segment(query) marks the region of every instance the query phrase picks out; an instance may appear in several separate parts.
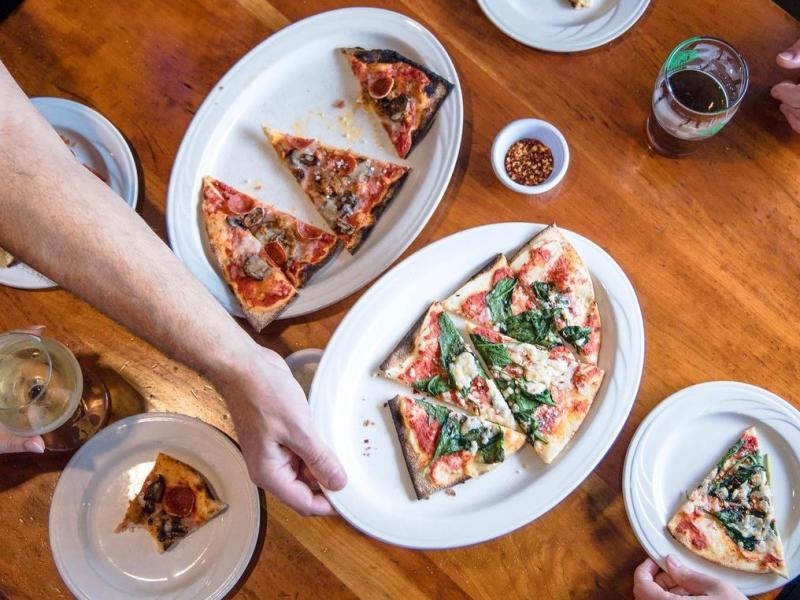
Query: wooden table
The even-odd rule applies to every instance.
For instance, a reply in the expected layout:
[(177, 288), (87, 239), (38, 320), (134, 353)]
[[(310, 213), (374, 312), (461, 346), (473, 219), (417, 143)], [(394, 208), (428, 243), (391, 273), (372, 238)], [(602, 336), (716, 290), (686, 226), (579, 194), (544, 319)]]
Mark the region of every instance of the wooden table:
[[(800, 136), (791, 132), (768, 93), (771, 85), (785, 77), (773, 57), (800, 36), (799, 25), (768, 0), (743, 0), (734, 9), (708, 0), (656, 1), (632, 31), (601, 49), (574, 55), (546, 54), (518, 44), (491, 25), (474, 2), (388, 0), (360, 2), (405, 12), (430, 28), (448, 49), (459, 71), (465, 103), (464, 141), (453, 180), (437, 212), (406, 255), (450, 233), (483, 223), (517, 220), (558, 223), (598, 242), (623, 266), (638, 291), (646, 321), (647, 355), (640, 395), (622, 434), (596, 470), (559, 506), (527, 527), (495, 541), (460, 550), (421, 552), (395, 548), (365, 537), (337, 518), (303, 519), (270, 497), (265, 504), (269, 515), (266, 537), (248, 576), (238, 585), (236, 598), (347, 597), (481, 597), (602, 598), (631, 597), (631, 571), (645, 557), (627, 522), (621, 491), (622, 462), (629, 442), (640, 420), (664, 397), (685, 386), (706, 380), (733, 379), (764, 385), (799, 407), (796, 353), (800, 331), (795, 305), (800, 293)], [(248, 50), (281, 27), (312, 14), (357, 2), (329, 0), (262, 0), (112, 3), (89, 0), (27, 0), (0, 25), (0, 57), (30, 96), (62, 96), (89, 104), (110, 118), (132, 142), (141, 161), (146, 189), (141, 215), (164, 238), (166, 188), (175, 152), (196, 109), (218, 79)], [(95, 357), (113, 392), (115, 418), (145, 410), (173, 410), (196, 415), (231, 433), (224, 403), (204, 380), (64, 291), (26, 292), (0, 287), (0, 331), (40, 322), (81, 356)], [(750, 90), (734, 122), (695, 156), (675, 161), (652, 155), (645, 146), (644, 129), (655, 75), (671, 47), (698, 32), (722, 36), (742, 51), (752, 68)], [(70, 597), (50, 558), (47, 525), (50, 499), (67, 456), (0, 457), (0, 596), (35, 599)], [(544, 200), (519, 196), (502, 187), (492, 173), (488, 154), (494, 134), (511, 119), (534, 116), (550, 120), (564, 132), (571, 146), (572, 163), (560, 191)], [(257, 339), (285, 354), (303, 347), (322, 347), (359, 294), (310, 316), (276, 323)]]

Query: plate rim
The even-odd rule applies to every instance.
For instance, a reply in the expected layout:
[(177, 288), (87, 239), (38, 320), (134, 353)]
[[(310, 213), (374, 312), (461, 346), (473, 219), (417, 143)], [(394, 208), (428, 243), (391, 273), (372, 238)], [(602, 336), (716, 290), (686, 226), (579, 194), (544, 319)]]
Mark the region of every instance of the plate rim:
[[(476, 535), (473, 539), (462, 539), (454, 543), (433, 543), (429, 541), (398, 540), (390, 535), (381, 535), (365, 526), (361, 519), (351, 511), (344, 508), (336, 493), (322, 487), (323, 492), (336, 510), (350, 525), (372, 538), (400, 547), (419, 549), (445, 549), (469, 546), (499, 538), (531, 523), (557, 506), (578, 488), (606, 456), (611, 447), (617, 440), (634, 407), (641, 386), (646, 348), (646, 340), (642, 310), (634, 287), (624, 270), (602, 247), (588, 238), (570, 230), (559, 227), (566, 236), (579, 238), (604, 256), (622, 277), (620, 281), (635, 302), (636, 314), (631, 316), (638, 334), (630, 346), (642, 348), (638, 362), (634, 367), (637, 375), (633, 378), (630, 396), (625, 404), (624, 415), (615, 426), (612, 434), (595, 457), (586, 462), (581, 474), (563, 495), (545, 506), (534, 518), (525, 518), (510, 527), (506, 527), (489, 536)], [(327, 345), (313, 382), (309, 399), (315, 424), (319, 413), (315, 408), (318, 402), (319, 373), (324, 373), (335, 358), (328, 350), (336, 338), (353, 321), (357, 320), (357, 313), (371, 301), (373, 295), (380, 293), (380, 285), (387, 285), (383, 280), (389, 280), (394, 272), (417, 255), (424, 252), (434, 252), (436, 247), (445, 246), (450, 240), (468, 232), (504, 226), (530, 228), (532, 235), (545, 228), (547, 224), (514, 221), (480, 225), (452, 233), (431, 243), (412, 254), (386, 272), (361, 297), (340, 322)]]
[[(394, 250), (386, 253), (386, 258), (377, 262), (381, 265), (372, 275), (356, 276), (355, 282), (341, 288), (349, 291), (332, 293), (322, 302), (311, 302), (309, 307), (298, 310), (293, 309), (296, 303), (291, 304), (276, 317), (276, 321), (304, 316), (326, 308), (357, 292), (384, 274), (416, 239), (431, 219), (448, 189), (457, 163), (463, 141), (464, 111), (460, 80), (453, 58), (438, 37), (426, 27), (408, 15), (388, 9), (356, 6), (334, 9), (317, 13), (293, 22), (274, 32), (250, 49), (233, 64), (214, 85), (199, 107), (185, 131), (171, 168), (166, 199), (166, 229), (169, 246), (185, 265), (189, 268), (178, 243), (177, 209), (180, 183), (180, 171), (185, 169), (190, 157), (190, 148), (199, 134), (201, 122), (219, 97), (231, 78), (259, 53), (299, 29), (330, 20), (332, 26), (339, 18), (355, 15), (376, 19), (401, 21), (414, 28), (439, 52), (450, 72), (445, 74), (453, 80), (454, 88), (450, 95), (455, 104), (453, 121), (455, 143), (444, 163), (444, 168), (439, 170), (442, 180), (438, 190), (434, 188), (433, 199), (429, 206), (410, 227), (405, 229), (404, 238), (395, 245)], [(237, 303), (223, 301), (212, 293), (227, 311), (234, 316), (243, 317), (243, 313)], [(227, 284), (219, 278), (228, 290)]]
[[(55, 540), (58, 535), (54, 522), (57, 518), (56, 501), (63, 478), (83, 457), (92, 454), (89, 449), (94, 441), (102, 436), (109, 436), (112, 430), (134, 426), (140, 426), (150, 420), (155, 419), (208, 430), (209, 435), (213, 436), (233, 450), (244, 465), (244, 458), (232, 440), (220, 430), (199, 418), (180, 413), (162, 412), (137, 413), (116, 421), (104, 428), (89, 440), (75, 452), (61, 472), (51, 498), (48, 519), (48, 540), (51, 556), (61, 579), (68, 589), (78, 598), (85, 598), (84, 590), (77, 586), (71, 576), (63, 557), (54, 550), (63, 542)], [(261, 524), (261, 509), (258, 488), (250, 481), (252, 512), (255, 516), (254, 526), (251, 530), (250, 538), (241, 556), (245, 557), (211, 595), (206, 596), (205, 600), (219, 599), (232, 590), (245, 574), (257, 547)], [(83, 509), (78, 506), (77, 515)], [(142, 596), (129, 596), (142, 598)]]
[(568, 44), (548, 43), (525, 37), (507, 28), (492, 9), (489, 0), (476, 0), (482, 12), (492, 24), (504, 34), (518, 42), (530, 47), (540, 50), (557, 53), (572, 53), (585, 51), (601, 47), (613, 41), (624, 34), (636, 24), (644, 14), (649, 6), (651, 0), (636, 0), (638, 4), (632, 13), (616, 28), (609, 33), (591, 38), (588, 42)]
[[(783, 398), (765, 388), (751, 383), (733, 380), (711, 380), (697, 383), (681, 388), (670, 394), (648, 413), (638, 426), (629, 444), (623, 465), (622, 490), (625, 509), (630, 526), (639, 544), (649, 557), (664, 570), (666, 557), (657, 556), (647, 536), (644, 534), (636, 508), (637, 504), (633, 497), (634, 462), (641, 456), (639, 449), (646, 434), (656, 421), (675, 404), (699, 392), (713, 391), (721, 388), (729, 390), (739, 390), (757, 395), (771, 403), (782, 412), (793, 419), (800, 429), (800, 412)], [(772, 584), (761, 585), (757, 583), (751, 587), (737, 589), (747, 595), (763, 594), (783, 586), (791, 580), (780, 580)], [(755, 578), (756, 583), (763, 574), (741, 572), (733, 569), (738, 575)], [(719, 575), (707, 568), (702, 571), (713, 576)], [(722, 569), (727, 568), (708, 562), (708, 566), (715, 566)]]

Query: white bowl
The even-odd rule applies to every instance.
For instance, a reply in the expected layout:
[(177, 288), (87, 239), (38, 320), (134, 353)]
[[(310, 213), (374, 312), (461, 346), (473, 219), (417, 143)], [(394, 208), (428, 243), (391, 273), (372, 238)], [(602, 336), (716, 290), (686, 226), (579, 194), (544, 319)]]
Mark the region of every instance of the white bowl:
[(287, 364), (292, 372), (293, 376), (297, 379), (307, 396), (309, 395), (311, 386), (316, 369), (323, 355), (323, 350), (314, 348), (310, 348), (297, 351), (284, 358)]
[[(493, 169), (499, 180), (510, 189), (523, 194), (540, 194), (550, 190), (560, 183), (566, 172), (569, 162), (569, 149), (565, 138), (557, 128), (548, 122), (538, 119), (520, 119), (510, 123), (501, 130), (496, 136), (492, 146), (491, 157)], [(554, 163), (551, 175), (543, 183), (533, 186), (526, 186), (514, 182), (506, 172), (504, 162), (506, 154), (512, 144), (524, 138), (538, 139), (551, 149)]]

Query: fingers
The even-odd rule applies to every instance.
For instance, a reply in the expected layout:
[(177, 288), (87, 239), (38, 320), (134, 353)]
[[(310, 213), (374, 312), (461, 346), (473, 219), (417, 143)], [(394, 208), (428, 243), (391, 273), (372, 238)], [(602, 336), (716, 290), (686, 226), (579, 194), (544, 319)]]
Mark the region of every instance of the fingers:
[(707, 594), (711, 594), (719, 589), (721, 582), (715, 578), (695, 571), (682, 564), (676, 556), (671, 554), (667, 558), (667, 563), (668, 571), (675, 583), (692, 594), (702, 595)]
[(28, 452), (40, 454), (44, 453), (44, 442), (40, 436), (32, 437), (31, 438), (14, 436), (9, 434), (0, 433), (0, 454), (9, 453), (17, 453)]
[(303, 431), (294, 431), (284, 443), (301, 458), (314, 478), (323, 486), (334, 491), (342, 489), (347, 484), (347, 478), (343, 468), (329, 448), (315, 437)]
[(676, 588), (676, 583), (669, 573), (663, 571), (658, 573), (654, 578), (655, 582), (663, 589), (667, 591), (671, 591), (675, 586)]
[(800, 86), (790, 81), (784, 81), (777, 84), (771, 88), (771, 95), (775, 98), (788, 105), (795, 108), (800, 108)]
[(786, 116), (787, 121), (794, 131), (800, 133), (800, 108), (793, 108), (788, 105), (784, 103), (780, 105), (780, 110)]
[(636, 600), (671, 600), (673, 596), (660, 587), (654, 578), (659, 572), (660, 568), (655, 562), (648, 558), (635, 569), (634, 574), (633, 594)]
[(328, 516), (337, 514), (323, 494), (315, 491), (301, 475), (302, 466), (299, 458), (287, 449), (276, 445), (265, 463), (260, 464), (260, 470), (250, 473), (253, 481), (271, 493), (302, 516)]
[(784, 68), (791, 69), (800, 68), (800, 39), (793, 46), (782, 52), (777, 57), (777, 64)]

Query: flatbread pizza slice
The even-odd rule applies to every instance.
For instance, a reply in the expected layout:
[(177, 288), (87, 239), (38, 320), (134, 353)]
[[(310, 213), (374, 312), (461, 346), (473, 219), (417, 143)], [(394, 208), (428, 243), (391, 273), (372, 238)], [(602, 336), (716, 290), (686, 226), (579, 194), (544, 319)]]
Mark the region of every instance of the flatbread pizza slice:
[(380, 366), (378, 374), (412, 387), (417, 391), (434, 397), (445, 403), (455, 406), (469, 413), (513, 429), (517, 427), (507, 403), (493, 381), (488, 377), (474, 353), (470, 350), (440, 303), (434, 303)]
[(505, 323), (508, 318), (525, 312), (531, 309), (533, 305), (529, 296), (517, 282), (516, 278), (503, 254), (497, 254), (482, 267), (463, 285), (442, 303), (446, 310), (460, 315), (470, 321), (502, 331), (505, 331)]
[(228, 507), (216, 497), (204, 476), (194, 468), (164, 453), (159, 453), (152, 470), (146, 478), (139, 493), (130, 502), (123, 520), (116, 528), (117, 532), (138, 528), (146, 529), (158, 544), (159, 553), (168, 550), (174, 543), (197, 530), (218, 514)]
[(385, 209), (397, 194), (410, 172), (410, 168), (361, 155), (351, 151), (326, 145), (316, 140), (272, 131), (265, 127), (264, 131), (283, 165), (287, 168), (347, 250), (352, 254), (364, 243)]
[(296, 296), (297, 290), (278, 266), (262, 243), (246, 228), (234, 223), (235, 218), (244, 216), (250, 209), (249, 205), (239, 205), (240, 195), (225, 197), (210, 178), (205, 178), (203, 188), (202, 215), (209, 243), (221, 273), (241, 306), (246, 318), (256, 330), (260, 331), (280, 314)]
[(417, 499), (426, 498), (435, 492), (448, 488), (496, 468), (525, 444), (525, 435), (521, 433), (474, 416), (468, 416), (427, 400), (398, 395), (388, 403)]
[(398, 155), (404, 159), (419, 144), (431, 127), (442, 104), (453, 88), (453, 84), (424, 66), (392, 50), (382, 49), (369, 50), (359, 47), (341, 49), (361, 87), (361, 102), (377, 115)]
[(473, 345), (489, 368), (490, 373), (507, 402), (521, 430), (526, 433), (536, 452), (545, 463), (549, 464), (561, 453), (583, 422), (601, 385), (604, 374), (603, 370), (594, 365), (580, 363), (566, 347), (558, 346), (548, 349), (515, 340), (489, 328), (468, 323), (468, 329)]
[(672, 536), (692, 552), (717, 564), (739, 570), (756, 573), (776, 573), (788, 578), (782, 543), (778, 529), (766, 461), (760, 450), (759, 442), (755, 427), (747, 429), (694, 491), (669, 522), (667, 527)]
[(297, 288), (302, 287), (312, 275), (334, 257), (340, 248), (340, 243), (336, 236), (278, 209), (272, 205), (258, 200), (222, 182), (207, 176), (204, 180), (204, 195), (210, 196), (210, 201), (219, 206), (228, 213), (227, 219), (229, 224), (248, 230), (261, 242), (270, 257), (286, 276), (290, 283)]
[(576, 250), (555, 225), (551, 225), (531, 239), (512, 259), (510, 265), (518, 280), (530, 296), (535, 307), (552, 314), (558, 335), (574, 348), (582, 361), (592, 364), (597, 364), (601, 338), (601, 323), (591, 277), (585, 263)]

